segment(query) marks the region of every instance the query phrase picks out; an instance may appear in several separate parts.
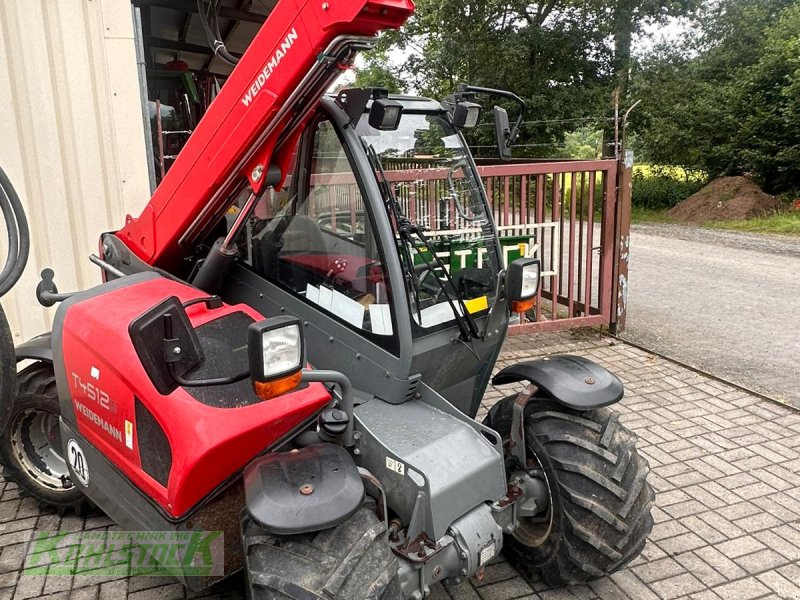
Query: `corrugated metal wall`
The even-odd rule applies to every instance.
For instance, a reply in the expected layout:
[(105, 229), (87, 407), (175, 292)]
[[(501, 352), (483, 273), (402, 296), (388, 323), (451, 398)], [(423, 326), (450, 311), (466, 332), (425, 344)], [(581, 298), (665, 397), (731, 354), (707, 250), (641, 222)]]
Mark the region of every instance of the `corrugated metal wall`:
[[(144, 134), (138, 84), (131, 7), (129, 0), (0, 0), (0, 163), (13, 182), (24, 203), (31, 226), (32, 248), (26, 272), (14, 290), (2, 300), (17, 342), (50, 329), (54, 309), (45, 310), (36, 303), (34, 291), (42, 267), (53, 266), (60, 292), (92, 287), (100, 281), (99, 270), (88, 262), (88, 254), (97, 253), (99, 233), (121, 227), (126, 213), (138, 214), (150, 196)], [(5, 260), (6, 243), (4, 230), (0, 239), (0, 260)]]

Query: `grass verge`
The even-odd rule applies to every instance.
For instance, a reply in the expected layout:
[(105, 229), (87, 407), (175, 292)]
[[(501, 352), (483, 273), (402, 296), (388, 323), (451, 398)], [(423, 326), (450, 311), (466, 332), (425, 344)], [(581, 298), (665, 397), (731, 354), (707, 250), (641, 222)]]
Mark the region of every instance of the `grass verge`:
[(766, 233), (793, 236), (800, 236), (800, 211), (792, 211), (773, 214), (768, 216), (739, 221), (718, 221), (703, 223), (704, 227), (719, 229), (724, 229), (760, 233)]
[(646, 223), (650, 222), (661, 223), (671, 223), (676, 222), (668, 214), (666, 211), (638, 207), (634, 206), (631, 211), (631, 223)]
[[(757, 233), (764, 233), (800, 237), (800, 211), (792, 211), (778, 213), (763, 217), (734, 221), (711, 221), (700, 224), (703, 227)], [(675, 221), (664, 211), (632, 207), (631, 223), (674, 223)]]

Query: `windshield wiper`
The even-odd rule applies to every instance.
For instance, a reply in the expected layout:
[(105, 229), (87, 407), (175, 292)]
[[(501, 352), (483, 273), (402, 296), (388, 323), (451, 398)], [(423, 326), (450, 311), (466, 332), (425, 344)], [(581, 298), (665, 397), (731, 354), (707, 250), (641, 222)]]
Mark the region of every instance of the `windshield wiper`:
[[(368, 144), (362, 139), (362, 143), (374, 169), (379, 170), (382, 176), (378, 182), (381, 189), (384, 200), (396, 223), (399, 218), (396, 211), (396, 201), (389, 200), (394, 198), (390, 187), (383, 171), (382, 166), (373, 146)], [(405, 241), (402, 241), (400, 250), (402, 263), (404, 261), (406, 268), (406, 278), (410, 283), (414, 296), (418, 319), (421, 323), (422, 319), (419, 283), (414, 275), (414, 266), (412, 258)]]
[(382, 190), (385, 202), (395, 220), (397, 231), (403, 242), (403, 251), (409, 262), (408, 267), (413, 280), (417, 304), (418, 320), (422, 326), (422, 319), (419, 300), (419, 287), (414, 275), (413, 262), (406, 244), (414, 245), (412, 236), (416, 235), (431, 255), (438, 269), (445, 274), (445, 282), (436, 273), (436, 269), (421, 251), (417, 250), (419, 255), (437, 282), (454, 315), (463, 339), (469, 341), (478, 336), (478, 329), (461, 296), (456, 292), (454, 297), (455, 286), (447, 269), (427, 238), (422, 232), (423, 228), (405, 216), (388, 182), (382, 163), (373, 146), (362, 141), (373, 165), (380, 177), (378, 182)]

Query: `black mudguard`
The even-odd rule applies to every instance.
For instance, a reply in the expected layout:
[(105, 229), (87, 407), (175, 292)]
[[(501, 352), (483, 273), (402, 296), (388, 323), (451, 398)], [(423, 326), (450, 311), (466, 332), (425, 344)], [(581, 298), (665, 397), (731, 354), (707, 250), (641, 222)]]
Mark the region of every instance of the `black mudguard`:
[(0, 385), (0, 432), (5, 428), (12, 413), (13, 403), (16, 397), (16, 363), (26, 359), (43, 361), (53, 363), (53, 357), (51, 343), (51, 336), (49, 332), (35, 337), (14, 348), (14, 357), (11, 359), (11, 333), (7, 323), (3, 317), (3, 325), (8, 338), (8, 348), (4, 346), (0, 352), (0, 370), (2, 374)]
[(522, 381), (528, 381), (534, 384), (543, 392), (564, 406), (577, 410), (590, 410), (610, 405), (619, 401), (624, 396), (624, 388), (620, 380), (606, 369), (583, 357), (567, 355), (556, 355), (536, 360), (523, 362), (505, 368), (495, 375), (492, 381), (493, 385), (500, 385)]
[(292, 535), (327, 529), (343, 523), (362, 506), (364, 498), (364, 486), (356, 466), (348, 452), (342, 447), (326, 443), (310, 445), (298, 451), (267, 454), (255, 459), (245, 468), (244, 481), (247, 510), (253, 520), (269, 533), (280, 535)]
[(53, 363), (53, 355), (51, 343), (52, 332), (47, 332), (31, 339), (15, 347), (16, 361), (18, 362), (25, 359), (40, 360)]

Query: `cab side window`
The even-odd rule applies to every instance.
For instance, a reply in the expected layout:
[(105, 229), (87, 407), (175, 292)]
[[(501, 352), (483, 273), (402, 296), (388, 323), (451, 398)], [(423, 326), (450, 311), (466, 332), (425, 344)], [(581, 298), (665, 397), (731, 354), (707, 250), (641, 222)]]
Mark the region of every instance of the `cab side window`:
[(372, 224), (364, 203), (358, 183), (347, 155), (332, 124), (326, 120), (320, 120), (301, 144), (300, 159), (289, 188), (292, 193), (264, 199), (267, 206), (257, 208), (256, 215), (261, 217), (252, 229), (249, 244), (249, 264), (259, 273), (352, 326), (375, 334), (387, 336), (393, 334), (389, 300), (390, 291)]

